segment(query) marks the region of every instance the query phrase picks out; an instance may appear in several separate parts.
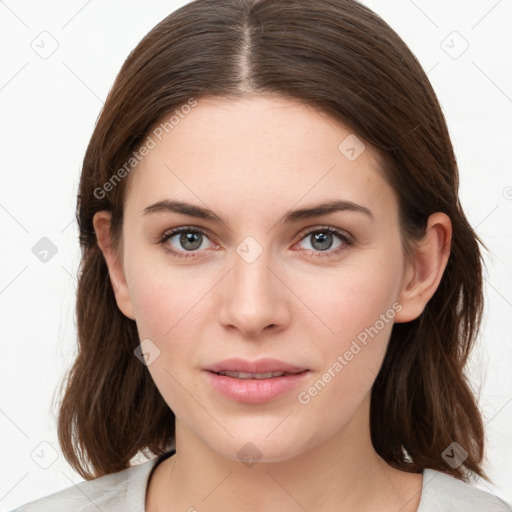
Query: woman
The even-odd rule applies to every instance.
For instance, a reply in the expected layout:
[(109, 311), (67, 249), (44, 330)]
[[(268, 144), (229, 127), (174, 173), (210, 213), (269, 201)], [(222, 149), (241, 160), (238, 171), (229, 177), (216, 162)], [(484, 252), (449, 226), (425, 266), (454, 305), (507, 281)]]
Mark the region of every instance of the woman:
[[(459, 204), (457, 166), (443, 115), (424, 71), (399, 37), (374, 13), (352, 0), (197, 0), (171, 14), (148, 34), (126, 60), (107, 99), (84, 158), (77, 211), (83, 253), (77, 300), (79, 348), (59, 413), (59, 440), (67, 460), (87, 481), (17, 510), (133, 510), (153, 512), (181, 510), (464, 511), (510, 510), (506, 503), (465, 483), (471, 475), (483, 476), (483, 422), (463, 372), (483, 311), (480, 245)], [(133, 468), (129, 462), (140, 453), (157, 457)]]

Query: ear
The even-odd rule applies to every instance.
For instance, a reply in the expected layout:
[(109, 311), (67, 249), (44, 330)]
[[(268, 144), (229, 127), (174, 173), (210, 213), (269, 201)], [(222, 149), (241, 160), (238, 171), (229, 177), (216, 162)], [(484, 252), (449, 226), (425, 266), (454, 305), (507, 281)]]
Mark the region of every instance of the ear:
[(452, 233), (452, 227), (450, 219), (446, 214), (438, 212), (431, 215), (428, 219), (425, 236), (414, 246), (412, 262), (407, 261), (398, 302), (402, 305), (402, 309), (395, 315), (395, 323), (407, 322), (418, 318), (437, 289), (447, 264), (450, 252)]
[(104, 211), (98, 211), (93, 218), (93, 224), (99, 246), (106, 261), (110, 278), (117, 304), (122, 313), (130, 319), (135, 320), (134, 312), (126, 280), (122, 263), (122, 258), (112, 243), (111, 232), (111, 216), (110, 212)]

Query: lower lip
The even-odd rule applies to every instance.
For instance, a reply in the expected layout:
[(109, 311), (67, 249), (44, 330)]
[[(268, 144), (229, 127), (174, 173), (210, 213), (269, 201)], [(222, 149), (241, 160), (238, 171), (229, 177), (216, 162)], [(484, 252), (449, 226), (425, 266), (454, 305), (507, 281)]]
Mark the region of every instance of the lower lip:
[(235, 401), (243, 403), (254, 404), (258, 404), (268, 402), (282, 395), (299, 386), (304, 380), (309, 373), (309, 371), (266, 379), (240, 379), (217, 374), (206, 370), (207, 377), (214, 388), (221, 393)]

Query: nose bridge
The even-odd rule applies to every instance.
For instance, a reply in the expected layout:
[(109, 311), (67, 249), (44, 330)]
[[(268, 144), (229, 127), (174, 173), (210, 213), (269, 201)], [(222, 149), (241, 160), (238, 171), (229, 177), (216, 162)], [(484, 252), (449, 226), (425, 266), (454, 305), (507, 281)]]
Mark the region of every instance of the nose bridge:
[(234, 267), (233, 272), (233, 292), (236, 296), (240, 306), (249, 312), (257, 307), (260, 309), (265, 304), (270, 304), (272, 301), (272, 296), (274, 287), (272, 281), (274, 277), (269, 268), (272, 264), (271, 250), (260, 245), (253, 237), (248, 237), (238, 245), (233, 263)]
[(230, 278), (226, 284), (228, 288), (222, 310), (222, 320), (225, 325), (232, 324), (247, 334), (254, 334), (269, 325), (280, 325), (284, 320), (282, 315), (285, 307), (282, 293), (280, 280), (276, 278), (271, 250), (263, 247), (254, 237), (246, 237), (236, 248), (236, 252), (233, 256), (233, 267)]

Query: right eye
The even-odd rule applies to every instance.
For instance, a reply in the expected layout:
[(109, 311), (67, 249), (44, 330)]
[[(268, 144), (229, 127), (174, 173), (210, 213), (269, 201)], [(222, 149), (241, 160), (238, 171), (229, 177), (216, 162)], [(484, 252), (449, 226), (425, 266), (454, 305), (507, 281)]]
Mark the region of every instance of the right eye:
[[(159, 238), (159, 242), (163, 247), (166, 252), (177, 258), (183, 258), (196, 257), (195, 253), (199, 251), (205, 239), (208, 239), (205, 232), (197, 228), (185, 226), (181, 226), (165, 233)], [(175, 242), (174, 244), (170, 242)]]

